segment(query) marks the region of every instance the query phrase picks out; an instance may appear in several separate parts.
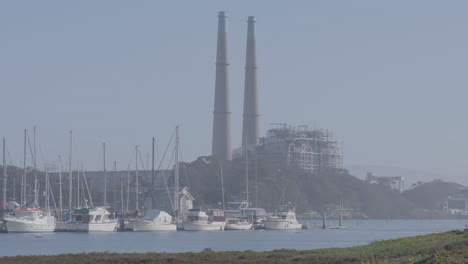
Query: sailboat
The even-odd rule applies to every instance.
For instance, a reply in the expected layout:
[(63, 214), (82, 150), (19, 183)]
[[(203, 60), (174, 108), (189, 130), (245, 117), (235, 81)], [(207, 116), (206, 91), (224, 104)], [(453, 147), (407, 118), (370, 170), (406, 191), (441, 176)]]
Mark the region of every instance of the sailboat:
[[(36, 159), (36, 151), (35, 128), (34, 126), (34, 153), (33, 157), (35, 182), (34, 187), (34, 203), (32, 208), (15, 209), (13, 215), (4, 218), (4, 219), (8, 233), (25, 232), (53, 232), (56, 224), (55, 217), (50, 213), (49, 196), (51, 189), (47, 169), (45, 170), (46, 174), (46, 178), (45, 191), (46, 197), (45, 212), (39, 209), (37, 176)], [(26, 154), (27, 131), (25, 129), (24, 146), (24, 150)]]
[[(133, 222), (133, 231), (137, 232), (146, 231), (176, 231), (177, 227), (173, 220), (172, 216), (169, 214), (167, 212), (153, 209), (154, 210), (148, 210), (142, 219), (138, 219)], [(154, 145), (155, 141), (153, 137), (153, 141), (152, 147), (153, 149), (152, 154), (152, 177), (154, 177)], [(176, 149), (178, 149), (178, 127), (176, 127)], [(178, 175), (178, 165), (176, 165), (176, 170)], [(175, 162), (178, 163), (177, 157)]]
[(241, 202), (238, 210), (230, 210), (225, 212), (229, 216), (226, 221), (227, 221), (225, 228), (225, 230), (249, 230), (253, 229), (254, 224), (253, 222), (254, 218), (249, 215), (242, 214), (246, 211), (241, 211), (241, 209), (248, 209), (250, 203), (249, 198), (249, 182), (248, 159), (248, 146), (249, 145), (245, 144), (245, 158), (246, 172), (245, 170), (246, 178), (246, 200)]
[(172, 216), (166, 212), (158, 210), (148, 210), (142, 219), (136, 220), (138, 221), (133, 222), (133, 232), (150, 231), (176, 231), (177, 229), (176, 224), (174, 224)]

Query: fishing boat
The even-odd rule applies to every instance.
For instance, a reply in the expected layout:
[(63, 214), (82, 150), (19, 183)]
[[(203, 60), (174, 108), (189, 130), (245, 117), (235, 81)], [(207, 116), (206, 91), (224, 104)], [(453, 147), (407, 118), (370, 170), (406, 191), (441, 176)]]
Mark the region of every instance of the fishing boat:
[(88, 209), (88, 208), (77, 209), (73, 211), (71, 221), (67, 222), (64, 222), (63, 231), (72, 232), (114, 232), (118, 224), (116, 220), (109, 218), (110, 214), (106, 207), (97, 207)]
[(9, 233), (28, 232), (53, 232), (55, 228), (55, 217), (48, 211), (45, 212), (39, 209), (35, 208), (28, 208), (24, 209), (14, 210), (14, 216), (9, 216), (4, 218), (6, 225), (7, 230)]
[(146, 231), (177, 231), (176, 223), (175, 225), (172, 220), (172, 216), (166, 212), (158, 210), (149, 210), (142, 219), (133, 222), (133, 231), (137, 232)]
[(284, 209), (282, 210), (276, 211), (273, 216), (266, 217), (268, 218), (267, 219), (263, 221), (264, 227), (267, 230), (289, 230), (300, 229), (302, 228), (302, 224), (301, 224), (297, 221), (295, 212), (291, 209)]
[(190, 209), (186, 218), (183, 222), (183, 230), (188, 231), (223, 231), (225, 226), (225, 221), (215, 221), (219, 219), (215, 219), (211, 218), (205, 212), (199, 209)]

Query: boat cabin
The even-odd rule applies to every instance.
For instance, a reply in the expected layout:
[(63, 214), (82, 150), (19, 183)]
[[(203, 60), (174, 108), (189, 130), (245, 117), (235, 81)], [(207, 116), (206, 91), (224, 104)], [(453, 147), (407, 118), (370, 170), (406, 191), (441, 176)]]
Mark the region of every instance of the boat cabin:
[(209, 209), (208, 212), (209, 220), (213, 222), (225, 222), (226, 219), (224, 214), (224, 210), (220, 209)]

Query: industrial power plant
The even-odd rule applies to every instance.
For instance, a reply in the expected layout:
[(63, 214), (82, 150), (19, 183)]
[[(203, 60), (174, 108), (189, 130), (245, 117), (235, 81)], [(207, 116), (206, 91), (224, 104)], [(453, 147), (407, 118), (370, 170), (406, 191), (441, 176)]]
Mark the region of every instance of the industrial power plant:
[(297, 166), (309, 172), (323, 172), (327, 169), (337, 169), (342, 168), (342, 155), (338, 142), (330, 131), (321, 129), (310, 129), (306, 126), (300, 126), (296, 129), (284, 124), (278, 124), (268, 130), (266, 137), (260, 137), (259, 104), (258, 71), (255, 28), (256, 19), (253, 15), (248, 17), (245, 69), (242, 138), (241, 147), (232, 151), (231, 132), (231, 120), (229, 74), (227, 16), (226, 11), (220, 11), (218, 17), (218, 30), (215, 87), (215, 95), (213, 125), (212, 155), (224, 161), (229, 161), (236, 157), (244, 155), (246, 150), (258, 157), (277, 162), (286, 162), (291, 165)]

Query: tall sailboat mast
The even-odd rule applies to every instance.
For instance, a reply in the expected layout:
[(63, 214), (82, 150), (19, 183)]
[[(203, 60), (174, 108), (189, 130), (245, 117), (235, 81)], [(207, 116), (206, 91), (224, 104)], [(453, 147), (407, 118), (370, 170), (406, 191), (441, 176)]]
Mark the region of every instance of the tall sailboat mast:
[(136, 200), (135, 202), (137, 212), (139, 209), (139, 185), (138, 164), (138, 146), (136, 146), (135, 149), (135, 167), (135, 186), (136, 184), (135, 190)]
[(224, 187), (224, 183), (223, 166), (223, 162), (224, 161), (220, 160), (220, 173), (221, 179), (222, 195), (222, 202), (223, 210), (227, 209), (225, 207), (225, 200)]
[[(155, 174), (154, 176), (155, 169), (154, 165), (155, 155), (155, 139), (153, 136), (152, 141), (152, 161), (151, 178), (151, 193), (153, 193), (154, 185), (154, 180)], [(153, 206), (154, 208), (154, 205)]]
[(80, 171), (78, 166), (76, 167), (77, 169), (77, 208), (81, 208), (80, 203)]
[(50, 196), (49, 195), (50, 191), (49, 186), (49, 177), (48, 170), (49, 169), (45, 168), (45, 201), (45, 208), (48, 213), (50, 210), (50, 204), (49, 200)]
[(103, 160), (104, 178), (104, 205), (107, 205), (107, 179), (106, 162), (106, 144), (107, 143), (103, 142)]
[(4, 137), (3, 140), (3, 175), (4, 179), (3, 184), (3, 207), (2, 205), (3, 210), (5, 210), (7, 205), (7, 176), (6, 157), (6, 142)]
[(73, 196), (72, 183), (72, 132), (70, 129), (69, 136), (69, 197), (68, 210), (71, 211), (72, 209), (72, 194)]
[(60, 154), (59, 157), (59, 163), (60, 161), (59, 168), (59, 203), (60, 217), (60, 221), (63, 217), (63, 204), (62, 199), (63, 201), (62, 188), (62, 170), (63, 172), (62, 164), (62, 160)]
[(175, 153), (174, 151), (175, 159), (175, 166), (174, 179), (175, 183), (174, 188), (174, 207), (175, 215), (176, 219), (177, 219), (179, 212), (179, 126), (176, 126), (175, 137), (176, 135), (175, 148)]
[(33, 151), (34, 171), (34, 208), (38, 208), (39, 207), (38, 200), (38, 188), (37, 169), (37, 165), (36, 146), (36, 128), (37, 127), (33, 126)]
[(121, 211), (122, 215), (124, 211), (124, 202), (123, 185), (123, 180), (122, 173), (120, 173), (120, 197)]
[(26, 153), (26, 149), (27, 131), (25, 128), (24, 133), (24, 149), (23, 169), (23, 173), (21, 183), (21, 207), (26, 207), (27, 200), (26, 199), (26, 175), (27, 171), (26, 166), (26, 157), (27, 159)]
[(248, 204), (248, 207), (250, 207), (249, 194), (249, 178), (248, 161), (248, 145), (246, 142), (245, 147), (245, 153), (246, 173), (246, 200)]
[(129, 199), (130, 189), (130, 166), (129, 164), (127, 171), (127, 192), (126, 199), (127, 197), (126, 204), (126, 211), (128, 214), (129, 210), (129, 205), (130, 197)]

